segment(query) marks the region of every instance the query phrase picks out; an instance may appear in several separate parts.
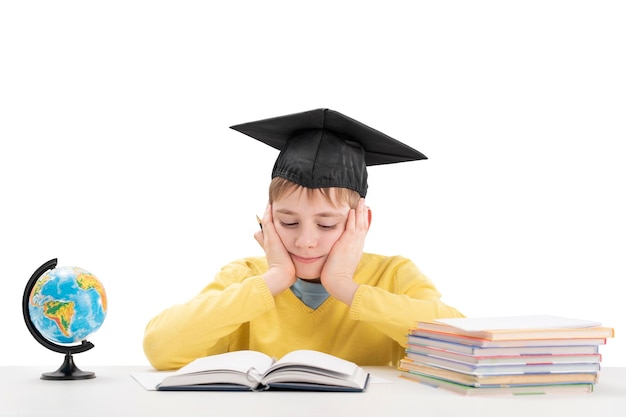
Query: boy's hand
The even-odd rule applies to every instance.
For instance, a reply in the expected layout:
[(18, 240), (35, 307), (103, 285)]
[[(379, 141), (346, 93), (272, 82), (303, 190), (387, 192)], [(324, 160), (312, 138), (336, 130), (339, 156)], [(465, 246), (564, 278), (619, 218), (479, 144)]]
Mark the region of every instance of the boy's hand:
[(337, 242), (334, 245), (327, 259), (321, 274), (321, 281), (329, 294), (350, 306), (355, 293), (359, 285), (352, 280), (356, 269), (362, 257), (366, 234), (367, 234), (371, 220), (369, 208), (365, 204), (363, 197), (359, 202), (356, 209), (351, 209), (349, 213), (344, 232)]
[(268, 271), (264, 274), (264, 278), (273, 296), (277, 295), (293, 285), (296, 281), (295, 268), (289, 254), (285, 248), (274, 226), (271, 205), (268, 205), (261, 221), (262, 226), (262, 230), (256, 232), (254, 236), (257, 241), (265, 251), (268, 264)]

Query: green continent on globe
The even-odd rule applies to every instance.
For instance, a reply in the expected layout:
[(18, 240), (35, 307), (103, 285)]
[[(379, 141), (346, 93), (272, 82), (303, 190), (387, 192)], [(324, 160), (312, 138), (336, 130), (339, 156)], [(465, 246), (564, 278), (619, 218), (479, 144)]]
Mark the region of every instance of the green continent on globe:
[(44, 315), (55, 322), (65, 336), (70, 336), (70, 329), (72, 318), (74, 317), (75, 311), (73, 302), (48, 301), (43, 304)]

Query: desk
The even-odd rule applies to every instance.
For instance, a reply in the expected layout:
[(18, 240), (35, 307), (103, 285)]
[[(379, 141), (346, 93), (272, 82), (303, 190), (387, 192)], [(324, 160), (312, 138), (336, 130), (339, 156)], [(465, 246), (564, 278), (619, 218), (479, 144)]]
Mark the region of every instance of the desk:
[(535, 396), (467, 397), (399, 378), (397, 369), (382, 367), (365, 367), (376, 377), (375, 382), (382, 378), (384, 383), (371, 383), (365, 393), (263, 392), (167, 392), (147, 391), (131, 377), (131, 373), (145, 371), (145, 367), (82, 367), (82, 369), (96, 372), (96, 379), (77, 381), (46, 381), (38, 379), (42, 372), (51, 371), (47, 368), (35, 367), (0, 366), (0, 416), (58, 416), (73, 417), (122, 416), (126, 417), (157, 416), (179, 417), (184, 416), (273, 417), (340, 416), (344, 417), (361, 416), (426, 416), (539, 417), (548, 416), (586, 417), (597, 416), (623, 416), (626, 408), (626, 368), (604, 368), (595, 392), (589, 394)]

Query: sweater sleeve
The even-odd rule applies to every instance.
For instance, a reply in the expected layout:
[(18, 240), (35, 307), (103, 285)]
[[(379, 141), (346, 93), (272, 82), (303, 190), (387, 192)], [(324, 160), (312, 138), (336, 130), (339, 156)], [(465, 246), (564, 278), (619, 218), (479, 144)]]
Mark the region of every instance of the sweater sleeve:
[(452, 317), (463, 317), (462, 313), (441, 301), (441, 295), (434, 285), (412, 262), (405, 258), (395, 257), (393, 261), (381, 268), (380, 266), (375, 270), (370, 271), (369, 266), (365, 266), (368, 275), (373, 278), (361, 284), (354, 297), (350, 311), (350, 318), (369, 323), (399, 343), (402, 347), (406, 347), (408, 330), (413, 327), (417, 321), (430, 321), (437, 318)]
[(244, 324), (275, 307), (273, 298), (263, 279), (258, 264), (250, 260), (241, 260), (228, 265), (217, 274), (214, 280), (197, 295), (188, 302), (170, 307), (149, 321), (145, 330), (143, 345), (146, 356), (153, 367), (160, 370), (180, 368), (195, 358), (228, 351), (234, 334)]

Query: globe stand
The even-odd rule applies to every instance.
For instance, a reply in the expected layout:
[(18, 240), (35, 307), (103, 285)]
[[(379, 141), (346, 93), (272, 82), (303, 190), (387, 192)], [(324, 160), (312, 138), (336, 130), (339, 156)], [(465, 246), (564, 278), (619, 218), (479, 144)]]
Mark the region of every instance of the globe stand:
[(71, 353), (67, 352), (63, 363), (60, 368), (53, 372), (42, 373), (41, 379), (46, 380), (71, 380), (88, 379), (95, 378), (95, 373), (93, 372), (80, 370), (75, 364)]
[(86, 351), (94, 347), (92, 343), (85, 340), (79, 345), (67, 346), (56, 344), (49, 341), (39, 332), (32, 322), (30, 317), (29, 306), (30, 295), (34, 286), (41, 275), (43, 275), (47, 270), (54, 269), (57, 264), (57, 259), (52, 259), (39, 267), (31, 277), (26, 286), (23, 297), (23, 316), (27, 327), (35, 339), (41, 344), (48, 349), (56, 352), (65, 354), (65, 358), (63, 363), (60, 368), (53, 372), (43, 373), (40, 379), (47, 380), (75, 380), (95, 378), (95, 372), (81, 371), (75, 364), (72, 355)]

